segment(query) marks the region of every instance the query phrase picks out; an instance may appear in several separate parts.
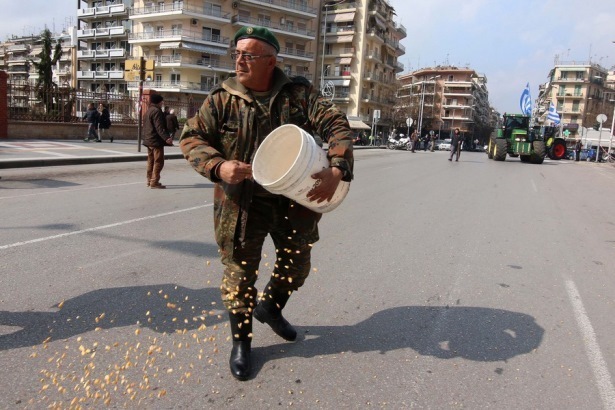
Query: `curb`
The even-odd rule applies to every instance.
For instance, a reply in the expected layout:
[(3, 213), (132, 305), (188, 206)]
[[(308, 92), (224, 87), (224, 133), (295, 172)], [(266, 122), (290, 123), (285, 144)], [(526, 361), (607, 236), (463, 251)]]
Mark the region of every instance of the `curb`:
[[(126, 162), (147, 161), (147, 154), (138, 154), (136, 155), (107, 156), (72, 157), (68, 158), (34, 158), (0, 161), (0, 169), (21, 168), (52, 166), (78, 165), (87, 164), (114, 163)], [(169, 159), (182, 159), (185, 157), (180, 153), (170, 153), (165, 155), (165, 160)]]

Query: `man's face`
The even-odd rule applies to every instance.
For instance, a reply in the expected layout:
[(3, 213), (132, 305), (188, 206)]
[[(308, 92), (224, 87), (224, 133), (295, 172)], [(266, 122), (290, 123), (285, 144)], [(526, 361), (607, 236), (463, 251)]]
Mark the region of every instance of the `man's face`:
[(247, 88), (256, 91), (267, 91), (270, 89), (272, 74), (276, 63), (276, 59), (270, 46), (260, 40), (250, 38), (237, 41), (236, 54), (248, 54), (257, 57), (250, 61), (240, 57), (236, 58), (235, 62), (237, 78), (240, 83)]

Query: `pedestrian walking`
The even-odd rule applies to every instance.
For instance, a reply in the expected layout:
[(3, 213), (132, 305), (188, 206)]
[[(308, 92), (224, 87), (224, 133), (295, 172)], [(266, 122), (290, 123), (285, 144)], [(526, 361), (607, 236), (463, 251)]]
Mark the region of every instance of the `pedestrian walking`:
[(179, 129), (179, 125), (177, 117), (175, 114), (175, 110), (174, 109), (170, 109), (168, 114), (166, 116), (166, 124), (169, 135), (170, 136), (172, 140), (173, 139), (177, 130)]
[(100, 103), (98, 108), (99, 114), (99, 122), (98, 127), (99, 139), (101, 140), (107, 136), (112, 144), (113, 140), (113, 136), (110, 135), (109, 131), (111, 124), (110, 112), (106, 104)]
[[(197, 172), (214, 182), (214, 207), (215, 235), (224, 269), (221, 287), (222, 300), (228, 311), (232, 338), (232, 346), (229, 362), (231, 374), (239, 380), (247, 380), (251, 374), (252, 318), (265, 323), (278, 335), (289, 342), (296, 339), (297, 331), (282, 314), (291, 294), (303, 285), (310, 272), (312, 245), (319, 239), (318, 223), (322, 215), (314, 212), (283, 196), (270, 193), (252, 179), (251, 161), (259, 144), (274, 129), (284, 124), (296, 124), (328, 141), (328, 156), (331, 166), (311, 176), (317, 182), (306, 197), (318, 203), (331, 199), (340, 181), (351, 181), (353, 167), (352, 132), (344, 113), (326, 98), (304, 77), (289, 78), (276, 64), (280, 45), (271, 31), (262, 27), (243, 27), (233, 36), (236, 49), (232, 55), (235, 61), (235, 72), (207, 96), (196, 116), (188, 120), (183, 129), (180, 144), (183, 154)], [(264, 241), (270, 234), (276, 249), (276, 262), (268, 282), (259, 296), (256, 286)]]
[(418, 134), (416, 130), (413, 130), (413, 131), (410, 137), (411, 148), (411, 152), (415, 152), (416, 147), (418, 143)]
[(451, 151), (450, 156), (448, 160), (452, 162), (453, 156), (456, 156), (455, 161), (459, 161), (463, 140), (458, 127), (454, 131), (451, 141)]
[(100, 116), (99, 112), (96, 109), (93, 103), (89, 103), (86, 111), (82, 117), (87, 121), (88, 125), (87, 137), (83, 140), (88, 143), (92, 139), (97, 142), (102, 142), (97, 134), (97, 130)]
[(146, 173), (147, 179), (147, 186), (153, 189), (163, 189), (167, 186), (160, 184), (160, 175), (164, 165), (164, 145), (172, 145), (172, 140), (169, 138), (164, 114), (161, 108), (163, 97), (157, 93), (150, 96), (150, 105), (144, 117), (143, 132), (143, 145), (147, 147), (148, 152), (147, 159), (147, 169)]
[(581, 139), (579, 139), (576, 141), (575, 148), (575, 162), (578, 161), (580, 161), (581, 152), (582, 148), (582, 144)]

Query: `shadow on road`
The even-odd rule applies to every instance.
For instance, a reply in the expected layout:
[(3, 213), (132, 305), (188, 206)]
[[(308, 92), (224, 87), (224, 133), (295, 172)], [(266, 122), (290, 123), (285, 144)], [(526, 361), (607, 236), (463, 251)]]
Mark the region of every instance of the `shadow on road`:
[[(532, 351), (540, 345), (544, 332), (532, 316), (504, 310), (474, 307), (443, 307), (405, 306), (383, 310), (354, 325), (334, 326), (298, 326), (300, 340), (295, 343), (286, 343), (254, 348), (252, 358), (256, 374), (266, 362), (286, 357), (309, 357), (335, 355), (345, 352), (378, 352), (382, 354), (401, 349), (411, 349), (418, 354), (442, 359), (461, 358), (481, 362), (503, 361)], [(48, 340), (60, 340), (93, 331), (97, 328), (107, 329), (138, 324), (159, 333), (196, 330), (204, 323), (209, 327), (227, 320), (227, 314), (212, 310), (212, 303), (221, 301), (218, 288), (191, 289), (171, 284), (158, 285), (103, 289), (90, 292), (64, 302), (60, 310), (53, 312), (16, 312), (0, 311), (0, 325), (18, 327), (13, 333), (0, 335), (0, 351), (38, 345)], [(255, 328), (256, 337), (269, 329), (257, 324), (260, 328)], [(220, 303), (216, 309), (223, 309)]]
[(400, 349), (412, 349), (419, 355), (436, 357), (442, 359), (462, 358), (481, 362), (504, 361), (519, 355), (529, 353), (540, 345), (544, 331), (530, 315), (503, 310), (473, 307), (440, 307), (406, 306), (383, 310), (354, 325), (346, 326), (312, 326), (298, 327), (299, 334), (304, 333), (304, 339), (296, 343), (286, 343), (256, 348), (252, 356), (256, 370), (260, 370), (266, 362), (285, 357), (308, 357), (334, 355), (344, 352), (353, 352), (357, 353), (374, 351), (383, 354)]
[[(20, 328), (12, 333), (0, 335), (0, 351), (42, 344), (46, 340), (60, 340), (93, 331), (97, 328), (108, 329), (117, 327), (132, 326), (138, 324), (160, 333), (172, 333), (186, 329), (188, 331), (196, 329), (204, 323), (208, 326), (214, 325), (226, 319), (226, 313), (220, 318), (210, 309), (223, 309), (220, 304), (212, 307), (212, 302), (220, 302), (220, 292), (218, 288), (191, 289), (170, 284), (148, 286), (126, 287), (103, 289), (90, 292), (64, 302), (60, 310), (53, 312), (18, 312), (0, 311), (0, 326), (11, 326)], [(199, 317), (205, 316), (204, 322)]]

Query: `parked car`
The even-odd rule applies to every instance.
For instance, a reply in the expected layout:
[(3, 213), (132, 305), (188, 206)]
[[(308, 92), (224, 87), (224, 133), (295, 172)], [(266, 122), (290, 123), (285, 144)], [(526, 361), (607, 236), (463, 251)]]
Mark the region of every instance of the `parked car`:
[(450, 151), (451, 147), (451, 139), (443, 139), (439, 146), (439, 150), (441, 150)]

